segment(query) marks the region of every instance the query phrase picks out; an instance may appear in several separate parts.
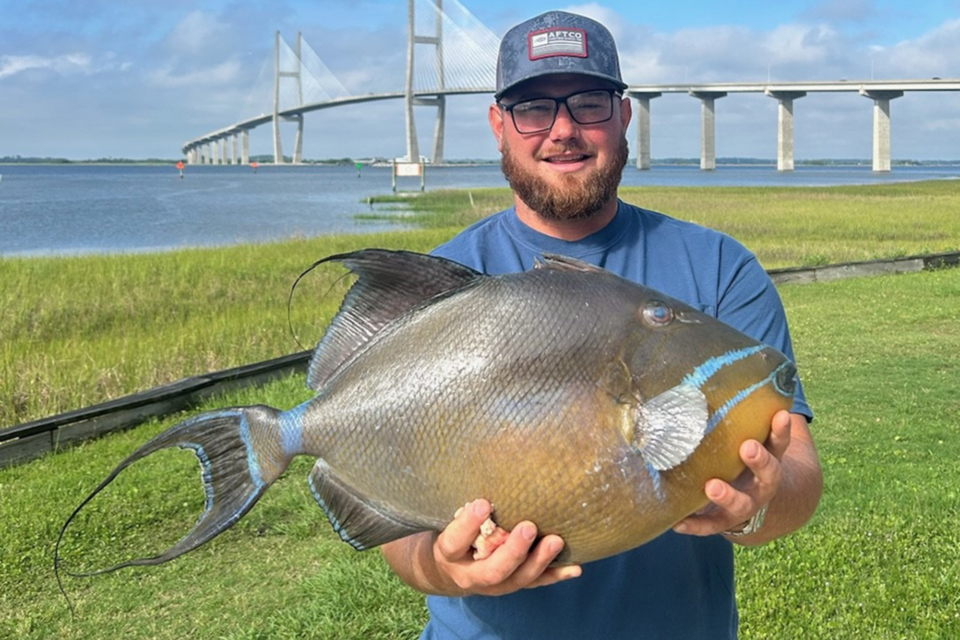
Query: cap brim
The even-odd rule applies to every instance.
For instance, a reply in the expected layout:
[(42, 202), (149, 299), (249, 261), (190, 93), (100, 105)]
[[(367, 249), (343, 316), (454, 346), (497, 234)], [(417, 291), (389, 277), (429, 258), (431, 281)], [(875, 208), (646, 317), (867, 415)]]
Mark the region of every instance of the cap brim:
[(531, 80), (542, 77), (553, 75), (579, 75), (597, 78), (606, 81), (622, 92), (629, 86), (620, 80), (604, 74), (597, 73), (593, 73), (586, 71), (572, 71), (568, 69), (548, 69), (521, 79), (501, 89), (494, 94), (495, 100), (499, 101), (506, 93)]

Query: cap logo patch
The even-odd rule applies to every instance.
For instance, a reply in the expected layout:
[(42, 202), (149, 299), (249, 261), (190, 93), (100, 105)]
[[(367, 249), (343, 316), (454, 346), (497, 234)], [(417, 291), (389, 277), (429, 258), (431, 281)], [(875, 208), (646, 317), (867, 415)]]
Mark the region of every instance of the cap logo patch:
[(585, 30), (570, 28), (552, 28), (533, 32), (528, 35), (529, 57), (530, 61), (557, 56), (587, 57), (587, 35)]

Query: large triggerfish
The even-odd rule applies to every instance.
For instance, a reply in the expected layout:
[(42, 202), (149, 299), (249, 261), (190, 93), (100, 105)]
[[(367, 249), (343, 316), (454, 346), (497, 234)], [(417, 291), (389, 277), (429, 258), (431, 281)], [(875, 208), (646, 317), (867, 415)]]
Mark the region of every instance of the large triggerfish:
[(340, 537), (361, 551), (425, 530), (443, 530), (460, 506), (479, 497), (492, 502), (496, 524), (509, 530), (522, 520), (534, 521), (541, 534), (556, 534), (566, 540), (560, 563), (585, 563), (644, 544), (708, 503), (703, 486), (711, 477), (731, 481), (744, 470), (738, 449), (746, 439), (766, 440), (774, 413), (791, 407), (797, 370), (785, 356), (681, 302), (586, 263), (547, 255), (530, 271), (491, 277), (444, 259), (414, 253), (371, 249), (322, 259), (343, 264), (358, 276), (310, 362), (307, 381), (317, 396), (287, 412), (264, 406), (224, 409), (185, 420), (148, 442), (123, 461), (72, 516), (131, 463), (172, 445), (193, 450), (199, 460), (206, 493), (206, 507), (194, 529), (168, 550), (151, 557), (132, 559), (96, 573), (131, 565), (152, 565), (171, 560), (210, 540), (242, 518), (298, 454), (317, 458), (309, 479), (312, 492)]

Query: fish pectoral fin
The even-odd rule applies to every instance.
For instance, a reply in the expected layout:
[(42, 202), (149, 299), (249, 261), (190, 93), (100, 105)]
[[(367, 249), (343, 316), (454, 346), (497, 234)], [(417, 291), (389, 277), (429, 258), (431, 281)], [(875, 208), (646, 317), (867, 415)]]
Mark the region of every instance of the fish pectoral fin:
[(369, 503), (348, 485), (341, 480), (325, 461), (319, 459), (310, 474), (309, 481), (312, 494), (326, 514), (334, 530), (341, 538), (358, 550), (366, 550), (412, 534), (428, 530), (430, 527), (422, 523), (417, 523), (381, 506)]
[(655, 470), (664, 471), (678, 466), (691, 455), (703, 439), (708, 421), (708, 410), (706, 398), (699, 388), (684, 382), (664, 392), (638, 407), (634, 436), (634, 443), (644, 460)]

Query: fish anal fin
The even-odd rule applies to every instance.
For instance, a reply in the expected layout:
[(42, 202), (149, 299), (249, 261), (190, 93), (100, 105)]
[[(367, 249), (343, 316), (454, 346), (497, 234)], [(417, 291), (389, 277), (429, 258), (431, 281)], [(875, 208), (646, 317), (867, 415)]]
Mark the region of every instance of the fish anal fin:
[(345, 541), (358, 550), (367, 550), (412, 534), (431, 529), (427, 524), (414, 522), (387, 509), (367, 502), (338, 477), (334, 471), (322, 460), (318, 460), (310, 474), (309, 481), (312, 494), (326, 514), (335, 532)]
[(708, 421), (708, 409), (706, 397), (696, 386), (686, 383), (681, 383), (640, 405), (637, 411), (633, 443), (649, 466), (658, 471), (666, 471), (683, 463), (696, 449), (703, 439)]
[(349, 253), (330, 256), (317, 262), (301, 275), (298, 280), (315, 267), (326, 262), (340, 262), (358, 276), (316, 350), (309, 366), (307, 380), (308, 387), (317, 391), (355, 354), (359, 352), (381, 329), (408, 311), (439, 295), (455, 291), (482, 277), (477, 271), (443, 258), (406, 251), (394, 251), (382, 249), (367, 249)]

